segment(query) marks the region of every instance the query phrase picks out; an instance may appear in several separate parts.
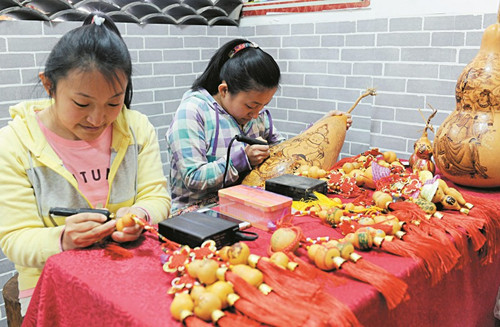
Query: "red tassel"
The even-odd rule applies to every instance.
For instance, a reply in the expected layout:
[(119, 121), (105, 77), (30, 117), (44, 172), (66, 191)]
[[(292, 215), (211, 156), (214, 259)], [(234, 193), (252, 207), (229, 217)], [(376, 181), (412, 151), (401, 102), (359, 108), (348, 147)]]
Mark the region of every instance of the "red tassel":
[(486, 237), (481, 232), (484, 226), (484, 221), (483, 219), (471, 216), (466, 216), (462, 214), (456, 214), (449, 212), (443, 212), (443, 217), (439, 222), (446, 224), (453, 226), (449, 229), (453, 229), (464, 230), (471, 241), (473, 251), (479, 251), (483, 247), (486, 241)]
[[(389, 207), (394, 215), (401, 221), (408, 222), (403, 227), (407, 233), (404, 237), (404, 242), (410, 242), (415, 248), (407, 250), (412, 252), (418, 257), (422, 258), (424, 262), (424, 266), (428, 270), (434, 284), (441, 280), (442, 276), (456, 266), (461, 255), (451, 243), (444, 232), (439, 230), (436, 226), (429, 225), (424, 211), (414, 203), (407, 201), (391, 203)], [(418, 221), (427, 228), (422, 228), (413, 224), (412, 221)]]
[(427, 269), (430, 275), (432, 285), (437, 284), (442, 279), (443, 275), (449, 271), (458, 261), (457, 259), (454, 260), (445, 254), (443, 254), (439, 251), (442, 246), (428, 237), (423, 237), (415, 233), (408, 232), (403, 238), (404, 240), (412, 245), (414, 254), (423, 260), (425, 268)]
[[(306, 278), (286, 269), (283, 269), (271, 262), (266, 260), (260, 259), (257, 265), (259, 269), (264, 275), (264, 282), (272, 288), (274, 293), (283, 298), (288, 299), (294, 299), (293, 303), (314, 303), (314, 305), (309, 307), (310, 317), (307, 322), (312, 326), (317, 326), (322, 323), (326, 323), (331, 320), (342, 321), (346, 319), (345, 317), (356, 318), (344, 304), (337, 300), (331, 300), (327, 302), (319, 301), (318, 298), (324, 299), (326, 296), (318, 296), (323, 290), (321, 285), (317, 283), (315, 279), (309, 276)], [(357, 318), (353, 320), (344, 322), (347, 327), (357, 323)], [(313, 318), (317, 318), (313, 325)], [(272, 294), (267, 295), (272, 297)]]
[(346, 279), (340, 276), (328, 273), (319, 269), (313, 265), (308, 263), (292, 253), (287, 253), (288, 257), (294, 262), (298, 264), (294, 272), (306, 279), (318, 280), (321, 285), (329, 285), (333, 287), (346, 284)]
[(269, 261), (261, 258), (257, 263), (257, 267), (264, 275), (264, 282), (271, 287), (274, 291), (279, 293), (284, 297), (301, 297), (310, 298), (314, 296), (316, 292), (320, 289), (321, 285), (315, 282), (313, 278), (309, 277), (305, 278), (287, 269), (284, 269)]
[(461, 269), (466, 264), (470, 262), (470, 258), (468, 246), (468, 239), (466, 234), (457, 228), (452, 224), (445, 218), (441, 219), (433, 218), (432, 221), (433, 225), (437, 226), (447, 233), (444, 237), (450, 235), (453, 241), (450, 241), (451, 245), (455, 247), (460, 255), (458, 259), (457, 268)]
[[(266, 320), (268, 319), (262, 315), (271, 316), (279, 315), (279, 319), (284, 320), (275, 326), (314, 326), (318, 327), (325, 326), (329, 326), (328, 321), (333, 317), (336, 321), (335, 325), (330, 326), (355, 326), (360, 324), (350, 310), (342, 303), (333, 297), (327, 301), (323, 300), (329, 296), (327, 295), (315, 298), (320, 298), (322, 302), (316, 301), (310, 306), (304, 306), (302, 302), (296, 301), (296, 298), (284, 298), (280, 296), (274, 290), (268, 294), (266, 296), (235, 274), (230, 272), (226, 272), (226, 279), (234, 285), (235, 292), (244, 298), (259, 306), (258, 315), (252, 312), (247, 311), (243, 311), (244, 314), (256, 320), (266, 324), (272, 324)], [(236, 306), (241, 299), (235, 302), (235, 306), (238, 310), (242, 310), (241, 307)], [(320, 307), (327, 309), (321, 312)], [(272, 319), (276, 320), (278, 318), (274, 317)], [(293, 287), (292, 284), (287, 287)], [(324, 292), (320, 291), (319, 294)], [(248, 308), (243, 310), (249, 310)]]
[(400, 303), (409, 298), (407, 291), (408, 287), (406, 283), (400, 279), (386, 271), (386, 270), (362, 258), (354, 263), (348, 261), (341, 265), (341, 270), (350, 276), (373, 286), (384, 296), (388, 307), (391, 310), (397, 307)]
[[(285, 311), (277, 311), (280, 312), (292, 312), (306, 318), (300, 325), (302, 327), (310, 326), (321, 327), (327, 327), (328, 317), (330, 313), (336, 317), (340, 314), (336, 311), (336, 307), (329, 307), (328, 313), (321, 311), (319, 306), (315, 304), (311, 306), (304, 305), (304, 302), (300, 302), (295, 299), (297, 298), (285, 298), (281, 296), (274, 290), (265, 296), (274, 303), (274, 308), (279, 310), (279, 306), (275, 305), (278, 303), (282, 303)], [(349, 325), (338, 325), (336, 326), (351, 326)], [(313, 299), (309, 299), (310, 302)]]
[(384, 241), (382, 244), (380, 249), (386, 252), (399, 256), (411, 258), (418, 264), (418, 268), (423, 272), (426, 278), (430, 278), (431, 274), (426, 268), (425, 262), (419, 256), (415, 254), (415, 249), (413, 245), (407, 242), (403, 241), (399, 239), (395, 239), (391, 241)]
[(341, 326), (345, 326), (360, 327), (362, 326), (356, 317), (350, 309), (343, 303), (334, 297), (323, 291), (322, 291), (317, 294), (313, 305), (321, 304), (322, 307), (330, 307), (332, 311), (336, 311), (336, 315), (331, 315), (328, 321), (328, 325), (336, 327)]
[(397, 217), (401, 221), (410, 222), (416, 220), (421, 220), (425, 219), (426, 215), (425, 213), (419, 206), (412, 202), (406, 201), (401, 201), (399, 202), (394, 202), (389, 204), (390, 213)]
[(104, 253), (112, 259), (114, 260), (118, 260), (125, 259), (133, 257), (133, 253), (127, 249), (124, 248), (114, 242), (106, 242), (104, 245)]
[(310, 301), (312, 300), (315, 308), (316, 307), (330, 316), (327, 317), (329, 326), (361, 326), (361, 325), (356, 317), (346, 305), (334, 297), (324, 291), (326, 284), (329, 284), (330, 287), (345, 284), (346, 280), (342, 277), (325, 272), (299, 258), (294, 253), (287, 253), (290, 259), (298, 265), (293, 272), (298, 274), (302, 278), (316, 281), (320, 283), (320, 289)]
[(212, 327), (214, 326), (210, 323), (208, 323), (201, 319), (193, 315), (190, 315), (183, 320), (184, 324), (188, 327)]
[(220, 327), (258, 327), (262, 326), (262, 324), (244, 315), (238, 314), (233, 313), (229, 311), (224, 311), (225, 315), (218, 320), (217, 321), (217, 325)]
[(276, 312), (272, 312), (271, 307), (269, 310), (263, 309), (261, 305), (257, 304), (253, 301), (244, 298), (240, 298), (233, 305), (238, 311), (252, 319), (260, 322), (267, 325), (274, 326), (288, 326), (289, 324), (293, 325), (293, 321), (289, 321)]
[[(429, 248), (432, 248), (437, 256), (438, 256), (445, 273), (449, 272), (456, 266), (461, 255), (455, 247), (447, 237), (443, 238), (443, 235), (440, 235), (439, 230), (435, 227), (429, 227), (426, 221), (422, 221), (421, 225), (417, 226), (412, 224), (406, 224), (405, 227), (414, 232), (412, 234), (408, 233), (410, 236), (414, 235), (419, 237), (421, 242), (425, 242)], [(428, 232), (425, 231), (425, 225), (427, 228)]]
[[(237, 275), (230, 271), (227, 271), (225, 276), (227, 281), (232, 282), (235, 291), (241, 298), (235, 302), (235, 307), (243, 313), (253, 319), (266, 324), (277, 326), (302, 326), (308, 318), (308, 313), (304, 307), (302, 312), (292, 309), (291, 303), (283, 303), (268, 295), (265, 295), (256, 288)], [(244, 302), (239, 303), (243, 298), (251, 303)], [(293, 301), (293, 299), (288, 300)]]
[(484, 226), (482, 231), (486, 238), (485, 244), (481, 250), (481, 262), (484, 264), (489, 264), (495, 259), (497, 254), (500, 250), (499, 240), (500, 238), (500, 205), (498, 201), (481, 198), (469, 195), (465, 195), (464, 197), (468, 202), (473, 204), (474, 206), (469, 212), (469, 216), (477, 217), (484, 220)]

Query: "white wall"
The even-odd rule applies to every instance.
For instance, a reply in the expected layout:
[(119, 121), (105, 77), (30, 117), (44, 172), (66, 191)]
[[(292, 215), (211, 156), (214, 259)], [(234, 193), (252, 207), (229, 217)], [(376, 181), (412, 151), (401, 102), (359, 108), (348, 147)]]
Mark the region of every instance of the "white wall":
[(364, 8), (348, 10), (336, 10), (327, 12), (303, 13), (289, 13), (272, 14), (265, 16), (249, 16), (241, 18), (240, 22), (240, 26), (249, 26), (270, 24), (277, 23), (302, 23), (332, 21), (344, 21), (381, 18), (427, 16), (437, 15), (464, 14), (473, 14), (492, 13), (497, 12), (499, 5), (498, 1), (490, 0), (370, 0), (370, 5)]

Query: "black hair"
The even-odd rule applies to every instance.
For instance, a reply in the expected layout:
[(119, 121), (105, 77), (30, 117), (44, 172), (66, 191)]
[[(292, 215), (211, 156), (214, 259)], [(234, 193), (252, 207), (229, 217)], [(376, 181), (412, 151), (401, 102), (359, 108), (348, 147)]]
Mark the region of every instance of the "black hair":
[(218, 87), (223, 80), (227, 83), (229, 93), (233, 95), (243, 91), (272, 89), (279, 86), (280, 78), (280, 70), (275, 60), (267, 53), (258, 47), (250, 46), (244, 48), (238, 51), (231, 56), (232, 52), (236, 46), (252, 42), (244, 39), (235, 39), (223, 45), (211, 58), (204, 72), (195, 81), (192, 86), (193, 90), (200, 88), (204, 88), (212, 95), (218, 94)]
[(59, 80), (66, 77), (71, 70), (76, 69), (83, 71), (89, 71), (95, 69), (102, 73), (104, 77), (110, 81), (116, 81), (118, 78), (117, 72), (123, 71), (127, 78), (127, 86), (125, 92), (125, 106), (129, 109), (131, 104), (133, 91), (132, 84), (132, 66), (130, 54), (126, 45), (117, 27), (110, 17), (102, 13), (90, 13), (84, 21), (83, 25), (68, 32), (58, 41), (52, 50), (47, 60), (45, 67), (44, 74), (51, 83), (51, 87), (49, 91), (49, 96), (53, 97)]

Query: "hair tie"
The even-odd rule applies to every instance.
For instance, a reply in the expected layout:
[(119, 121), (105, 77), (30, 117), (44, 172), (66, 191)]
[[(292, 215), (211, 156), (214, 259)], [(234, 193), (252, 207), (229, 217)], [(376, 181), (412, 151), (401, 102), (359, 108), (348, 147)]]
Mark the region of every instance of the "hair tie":
[(100, 26), (105, 22), (105, 18), (97, 15), (94, 15), (92, 19), (92, 22), (90, 22), (96, 24), (94, 25)]
[(237, 53), (242, 50), (250, 47), (254, 48), (258, 48), (259, 47), (256, 43), (252, 42), (246, 42), (236, 46), (231, 50), (229, 54), (229, 58), (231, 58)]

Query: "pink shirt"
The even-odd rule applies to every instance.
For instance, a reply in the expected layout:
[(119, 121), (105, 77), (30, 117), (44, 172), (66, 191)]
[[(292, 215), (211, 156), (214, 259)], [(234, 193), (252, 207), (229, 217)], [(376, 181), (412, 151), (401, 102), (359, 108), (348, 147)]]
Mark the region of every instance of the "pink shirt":
[(92, 141), (76, 140), (70, 140), (63, 138), (46, 128), (38, 118), (38, 123), (48, 142), (60, 158), (61, 158), (66, 169), (73, 174), (78, 183), (78, 187), (91, 203), (93, 207), (105, 207), (109, 190), (108, 177), (110, 166), (112, 131), (112, 124), (96, 139)]

